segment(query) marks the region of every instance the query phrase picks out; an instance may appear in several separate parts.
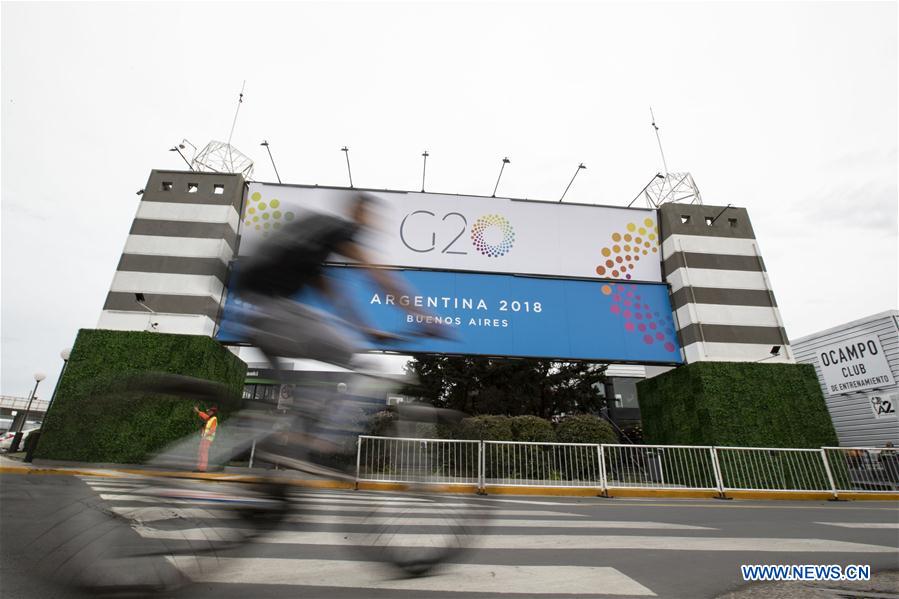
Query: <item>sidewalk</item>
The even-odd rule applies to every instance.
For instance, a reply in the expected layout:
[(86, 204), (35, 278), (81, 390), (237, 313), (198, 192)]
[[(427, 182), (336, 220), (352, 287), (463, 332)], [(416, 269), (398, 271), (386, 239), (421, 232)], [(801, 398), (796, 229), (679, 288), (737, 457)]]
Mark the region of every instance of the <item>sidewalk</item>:
[(276, 478), (288, 484), (314, 488), (345, 489), (354, 489), (353, 483), (341, 480), (335, 480), (314, 476), (294, 470), (280, 470), (234, 466), (227, 466), (221, 470), (209, 472), (195, 472), (164, 470), (144, 465), (104, 463), (84, 463), (55, 460), (36, 460), (31, 463), (24, 462), (25, 452), (12, 454), (0, 454), (0, 474), (57, 475), (109, 477), (114, 478), (125, 478), (137, 475), (220, 481), (247, 482), (259, 482)]

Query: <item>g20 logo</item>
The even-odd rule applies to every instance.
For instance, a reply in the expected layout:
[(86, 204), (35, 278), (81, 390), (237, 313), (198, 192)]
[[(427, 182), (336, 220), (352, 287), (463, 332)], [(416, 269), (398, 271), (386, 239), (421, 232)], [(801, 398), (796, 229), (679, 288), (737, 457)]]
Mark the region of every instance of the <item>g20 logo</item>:
[[(428, 210), (417, 210), (405, 216), (400, 225), (400, 240), (409, 250), (419, 253), (427, 253), (435, 250), (445, 254), (467, 255), (468, 251), (456, 244), (464, 236), (469, 227), (466, 217), (457, 211), (444, 214), (437, 222), (438, 215)], [(508, 253), (513, 247), (515, 240), (514, 228), (505, 217), (495, 214), (480, 216), (471, 227), (470, 239), (473, 246), (480, 253), (488, 257), (499, 257)], [(438, 231), (442, 238), (438, 244)], [(425, 230), (425, 236), (421, 235), (421, 230)]]
[(515, 234), (514, 229), (508, 221), (502, 215), (493, 214), (480, 217), (472, 227), (471, 237), (472, 243), (481, 254), (490, 257), (499, 257), (505, 255), (511, 250), (515, 240)]

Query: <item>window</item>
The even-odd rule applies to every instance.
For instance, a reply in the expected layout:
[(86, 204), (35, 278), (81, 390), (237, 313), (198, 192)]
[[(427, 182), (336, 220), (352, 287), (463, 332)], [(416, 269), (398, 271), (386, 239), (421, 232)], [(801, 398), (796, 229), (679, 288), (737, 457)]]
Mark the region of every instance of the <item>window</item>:
[(277, 403), (277, 386), (273, 385), (257, 385), (256, 399), (271, 403)]
[(684, 224), (690, 224), (691, 218), (689, 215), (681, 215), (681, 223)]
[(161, 187), (162, 191), (171, 191), (173, 188), (173, 182), (163, 181)]
[(243, 400), (250, 400), (261, 401), (269, 403), (278, 403), (278, 386), (266, 384), (245, 384), (243, 392)]
[(730, 227), (732, 228), (736, 228), (737, 226), (737, 219), (735, 218), (728, 218), (728, 222)]
[(224, 191), (224, 185), (222, 184), (214, 184), (213, 189), (214, 196), (215, 195), (223, 195)]
[(709, 216), (706, 216), (705, 219), (705, 224), (708, 226), (712, 226), (714, 222), (714, 218)]
[(197, 193), (198, 191), (198, 184), (196, 183), (188, 183), (187, 188), (188, 193)]
[(636, 383), (638, 379), (630, 379), (617, 377), (613, 377), (612, 382), (614, 402), (614, 407), (621, 409), (639, 409), (639, 405), (637, 397)]

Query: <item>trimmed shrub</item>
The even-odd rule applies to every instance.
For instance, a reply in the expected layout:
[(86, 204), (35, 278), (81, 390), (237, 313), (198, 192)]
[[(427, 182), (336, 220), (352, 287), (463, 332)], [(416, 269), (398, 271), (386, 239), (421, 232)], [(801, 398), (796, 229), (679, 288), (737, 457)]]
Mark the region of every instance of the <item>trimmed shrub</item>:
[(510, 441), (514, 440), (512, 425), (512, 418), (505, 416), (485, 415), (487, 416), (477, 416), (463, 419), (458, 428), (457, 439), (505, 441)]
[(524, 442), (556, 442), (556, 434), (551, 423), (547, 420), (534, 416), (526, 415), (511, 417), (512, 440)]
[(594, 415), (582, 414), (565, 417), (558, 425), (556, 435), (559, 442), (572, 443), (619, 444), (618, 437), (608, 422), (600, 417)]
[(663, 444), (812, 448), (837, 444), (837, 439), (813, 366), (806, 364), (776, 364), (713, 362), (700, 362), (680, 367), (637, 384), (638, 396), (646, 444)]
[[(198, 431), (202, 423), (193, 412), (194, 402), (176, 396), (128, 392), (123, 382), (135, 375), (152, 371), (191, 376), (224, 384), (233, 400), (220, 403), (219, 421), (226, 419), (229, 411), (239, 406), (247, 366), (232, 353), (209, 337), (144, 332), (82, 329), (78, 335), (52, 405), (45, 419), (35, 455), (36, 458), (94, 462), (139, 463), (169, 443)], [(200, 409), (209, 407), (200, 402)]]

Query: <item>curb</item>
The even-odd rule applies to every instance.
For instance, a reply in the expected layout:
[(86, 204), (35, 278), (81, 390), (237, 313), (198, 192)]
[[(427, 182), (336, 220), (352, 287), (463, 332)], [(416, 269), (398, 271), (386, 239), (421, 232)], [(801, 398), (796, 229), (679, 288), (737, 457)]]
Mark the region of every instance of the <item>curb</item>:
[[(544, 487), (487, 485), (484, 490), (487, 495), (598, 497), (710, 499), (721, 497), (715, 490), (642, 489), (637, 488), (621, 489), (608, 489), (606, 493), (595, 487)], [(69, 468), (0, 466), (0, 474), (92, 476), (111, 478), (123, 478), (134, 475), (173, 478), (250, 483), (268, 481), (267, 477), (229, 473), (202, 473), (124, 469), (94, 470)], [(404, 483), (367, 481), (354, 482), (337, 480), (284, 478), (283, 482), (289, 485), (308, 488), (377, 491), (406, 491), (412, 486)], [(782, 491), (726, 491), (723, 499), (824, 501), (834, 499), (832, 492)], [(872, 493), (846, 492), (838, 495), (840, 500), (867, 501), (899, 501), (899, 493), (885, 492)], [(438, 484), (427, 486), (430, 491), (451, 494), (475, 494), (479, 491), (477, 485), (469, 484), (457, 485)]]
[(774, 491), (758, 490), (756, 491), (726, 491), (724, 496), (734, 499), (765, 500), (800, 500), (825, 501), (834, 499), (833, 493), (829, 491), (816, 492), (812, 491)]
[[(49, 475), (92, 476), (110, 478), (125, 478), (132, 475), (171, 478), (205, 480), (224, 482), (235, 482), (252, 483), (269, 481), (267, 477), (226, 473), (204, 473), (161, 471), (138, 469), (116, 469), (107, 471), (44, 467), (35, 467), (31, 468), (8, 466), (0, 466), (0, 474)], [(283, 482), (288, 485), (312, 488), (353, 490), (354, 483), (350, 481), (284, 478)]]

